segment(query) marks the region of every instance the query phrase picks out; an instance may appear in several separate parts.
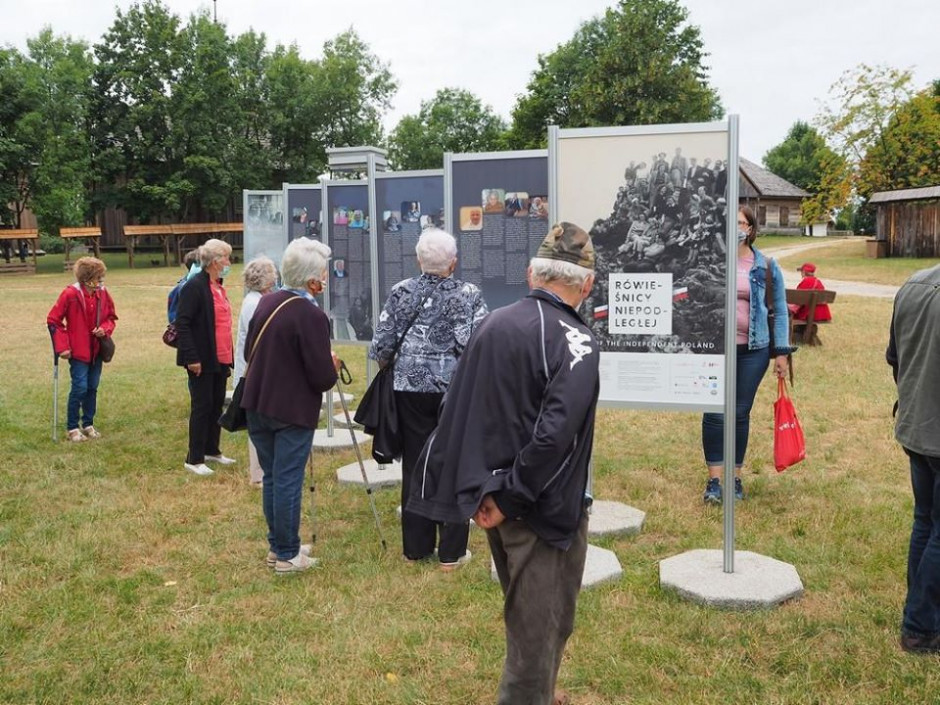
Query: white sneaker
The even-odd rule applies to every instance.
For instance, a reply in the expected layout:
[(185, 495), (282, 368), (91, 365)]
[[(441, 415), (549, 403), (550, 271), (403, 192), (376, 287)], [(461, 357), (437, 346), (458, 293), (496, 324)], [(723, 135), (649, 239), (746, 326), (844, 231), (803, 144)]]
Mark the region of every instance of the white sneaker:
[(72, 429), (67, 432), (67, 439), (71, 442), (83, 442), (87, 441), (87, 439), (78, 428)]
[[(278, 561), (276, 553), (273, 551), (269, 551), (266, 558), (266, 563), (268, 567), (275, 568), (276, 564)], [(309, 557), (312, 549), (312, 544), (302, 544), (300, 548), (300, 554)]]
[(299, 552), (295, 557), (287, 561), (277, 560), (275, 566), (275, 574), (285, 574), (304, 571), (317, 565), (318, 559), (309, 556)]
[(465, 554), (456, 561), (454, 562), (441, 562), (440, 569), (444, 572), (450, 572), (464, 565), (470, 561), (472, 557), (471, 551), (466, 550)]
[(83, 428), (82, 432), (87, 438), (92, 439), (97, 439), (101, 438), (101, 434), (91, 425)]
[(184, 468), (189, 471), (197, 475), (204, 476), (213, 474), (213, 470), (203, 463), (196, 464), (184, 463)]
[(209, 455), (205, 456), (205, 460), (211, 462), (217, 463), (223, 465), (232, 465), (236, 463), (236, 460), (228, 457), (224, 455), (220, 454), (215, 456)]

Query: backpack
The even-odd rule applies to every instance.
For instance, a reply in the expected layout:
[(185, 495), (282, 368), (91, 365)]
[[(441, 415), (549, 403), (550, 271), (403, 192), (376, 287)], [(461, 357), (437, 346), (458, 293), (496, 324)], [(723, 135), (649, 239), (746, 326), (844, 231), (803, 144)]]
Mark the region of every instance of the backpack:
[(176, 318), (180, 292), (182, 288), (188, 280), (186, 275), (171, 289), (168, 295), (167, 304), (167, 314), (169, 323), (174, 323)]

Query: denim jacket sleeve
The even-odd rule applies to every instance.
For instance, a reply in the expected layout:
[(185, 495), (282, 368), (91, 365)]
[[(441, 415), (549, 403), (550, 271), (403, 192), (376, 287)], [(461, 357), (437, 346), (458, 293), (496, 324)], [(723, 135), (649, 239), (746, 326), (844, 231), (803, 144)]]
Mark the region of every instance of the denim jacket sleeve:
[(774, 308), (775, 313), (774, 322), (774, 339), (775, 347), (770, 353), (775, 356), (791, 354), (795, 349), (790, 345), (789, 334), (789, 319), (786, 298), (786, 286), (782, 272), (776, 259), (770, 258), (768, 262), (773, 280)]

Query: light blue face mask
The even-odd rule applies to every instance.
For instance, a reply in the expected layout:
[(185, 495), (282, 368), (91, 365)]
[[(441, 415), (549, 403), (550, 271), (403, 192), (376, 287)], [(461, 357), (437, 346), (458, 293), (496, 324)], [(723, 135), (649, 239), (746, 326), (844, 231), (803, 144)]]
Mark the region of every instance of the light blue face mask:
[(229, 265), (225, 265), (227, 266), (224, 266), (220, 273), (220, 278), (224, 279), (228, 276), (231, 270), (231, 266)]
[(746, 232), (742, 230), (739, 230), (737, 234), (737, 239), (739, 244), (744, 243), (747, 239), (748, 236)]

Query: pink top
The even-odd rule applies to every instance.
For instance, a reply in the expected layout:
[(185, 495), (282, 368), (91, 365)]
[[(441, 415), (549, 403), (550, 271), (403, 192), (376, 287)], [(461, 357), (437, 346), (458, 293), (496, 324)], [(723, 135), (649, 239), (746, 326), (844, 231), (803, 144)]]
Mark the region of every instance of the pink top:
[(740, 345), (748, 342), (750, 304), (750, 287), (749, 274), (754, 262), (754, 254), (749, 251), (747, 255), (738, 257), (737, 267), (736, 290), (737, 294), (736, 303), (736, 343)]
[(211, 281), (210, 286), (213, 296), (215, 323), (215, 336), (218, 361), (224, 365), (232, 365), (234, 361), (234, 351), (232, 339), (232, 309), (223, 286)]

